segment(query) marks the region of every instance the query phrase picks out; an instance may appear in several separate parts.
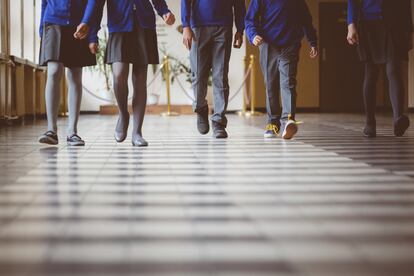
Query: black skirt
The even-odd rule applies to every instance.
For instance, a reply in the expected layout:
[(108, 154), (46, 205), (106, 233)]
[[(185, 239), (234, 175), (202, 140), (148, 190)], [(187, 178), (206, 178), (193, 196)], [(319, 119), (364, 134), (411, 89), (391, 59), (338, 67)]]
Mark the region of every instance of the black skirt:
[(117, 62), (127, 63), (139, 65), (159, 64), (159, 56), (156, 30), (150, 29), (145, 29), (140, 27), (136, 24), (134, 31), (130, 32), (125, 32), (111, 33), (108, 41), (105, 58), (105, 63), (110, 64)]
[(409, 51), (407, 45), (408, 38), (399, 30), (394, 30), (388, 26), (384, 20), (377, 20), (375, 21), (365, 21), (360, 23), (358, 52), (361, 61), (377, 64), (383, 64), (396, 61), (396, 62), (407, 61)]
[(59, 62), (64, 64), (65, 67), (71, 68), (92, 66), (96, 65), (96, 57), (89, 51), (89, 43), (87, 39), (81, 40), (75, 39), (73, 35), (76, 31), (76, 27), (66, 26), (61, 26), (53, 24), (45, 24), (41, 41), (39, 64), (42, 66), (46, 66), (49, 61)]

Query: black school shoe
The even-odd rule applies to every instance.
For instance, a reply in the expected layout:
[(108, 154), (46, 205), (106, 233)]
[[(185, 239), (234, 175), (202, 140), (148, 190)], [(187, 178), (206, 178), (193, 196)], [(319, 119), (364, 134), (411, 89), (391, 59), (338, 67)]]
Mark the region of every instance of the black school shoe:
[(394, 134), (396, 137), (400, 137), (404, 136), (405, 132), (406, 132), (410, 125), (410, 121), (408, 117), (406, 115), (402, 115), (395, 121), (394, 126)]
[(213, 137), (217, 139), (223, 139), (228, 138), (228, 134), (224, 126), (216, 122), (213, 122)]
[(83, 139), (82, 141), (82, 138), (76, 134), (74, 134), (69, 137), (67, 137), (67, 144), (70, 146), (85, 146), (85, 143)]
[(200, 134), (204, 135), (208, 133), (210, 129), (209, 120), (209, 115), (208, 108), (206, 108), (206, 109), (202, 111), (197, 113), (197, 128)]
[(40, 136), (38, 140), (39, 142), (39, 143), (51, 145), (57, 145), (58, 143), (58, 137), (56, 133), (52, 131), (47, 131), (47, 132)]
[(376, 125), (374, 124), (367, 124), (364, 129), (363, 132), (363, 136), (367, 138), (375, 138), (377, 136), (376, 129)]

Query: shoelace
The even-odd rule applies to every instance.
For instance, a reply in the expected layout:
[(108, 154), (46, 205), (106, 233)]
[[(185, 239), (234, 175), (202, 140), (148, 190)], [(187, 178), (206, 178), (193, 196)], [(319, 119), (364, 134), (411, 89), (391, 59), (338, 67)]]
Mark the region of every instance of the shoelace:
[(267, 132), (268, 131), (272, 131), (276, 133), (280, 132), (279, 131), (279, 129), (276, 125), (272, 124), (268, 124), (266, 127)]
[(76, 134), (74, 134), (68, 138), (70, 139), (68, 140), (74, 140), (81, 141), (82, 140), (81, 137)]
[(293, 117), (293, 116), (289, 114), (288, 117), (288, 121), (293, 121), (295, 124), (300, 125), (298, 124), (303, 124), (303, 121), (296, 121)]

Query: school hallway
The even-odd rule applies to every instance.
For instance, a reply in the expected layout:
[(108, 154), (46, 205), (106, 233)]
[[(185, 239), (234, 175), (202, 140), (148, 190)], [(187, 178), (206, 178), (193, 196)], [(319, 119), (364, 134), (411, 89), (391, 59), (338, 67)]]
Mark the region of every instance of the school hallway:
[(364, 121), (362, 115), (331, 114), (301, 114), (298, 119), (303, 121), (297, 138), (292, 141), (262, 139), (265, 116), (248, 119), (229, 115), (229, 140), (214, 140), (211, 135), (200, 136), (196, 129), (194, 116), (184, 116), (165, 118), (153, 115), (146, 118), (144, 133), (150, 144), (149, 148), (132, 148), (129, 136), (124, 144), (116, 144), (113, 138), (116, 116), (82, 115), (79, 130), (87, 145), (83, 148), (68, 148), (64, 140), (65, 119), (59, 121), (61, 145), (48, 148), (37, 143), (37, 138), (45, 129), (45, 122), (0, 129), (0, 275), (15, 276), (54, 276), (189, 275), (250, 276), (273, 275), (293, 276), (312, 275), (340, 276), (351, 275), (414, 275), (414, 128), (410, 129), (404, 138), (393, 138), (390, 116), (378, 116), (379, 138), (367, 139), (360, 136)]

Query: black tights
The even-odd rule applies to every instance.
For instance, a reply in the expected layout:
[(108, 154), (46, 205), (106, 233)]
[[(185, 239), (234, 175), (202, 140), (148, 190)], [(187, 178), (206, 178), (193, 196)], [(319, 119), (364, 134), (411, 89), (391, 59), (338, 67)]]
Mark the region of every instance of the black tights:
[[(133, 65), (132, 84), (133, 82), (133, 99), (132, 103), (133, 111), (133, 134), (142, 136), (142, 128), (144, 120), (147, 100), (147, 72), (148, 66), (143, 66)], [(119, 109), (119, 115), (123, 118), (128, 118), (128, 98), (129, 90), (128, 86), (129, 64), (117, 62), (112, 65), (114, 81), (114, 90)]]
[[(392, 106), (393, 110), (393, 115), (395, 121), (403, 114), (404, 106), (404, 88), (401, 71), (402, 66), (401, 62), (390, 62), (386, 64), (386, 70), (387, 76), (389, 83), (389, 93)], [(377, 82), (379, 75), (381, 65), (370, 63), (366, 63), (365, 69), (364, 92), (363, 90), (365, 108), (367, 119), (367, 124), (375, 124), (376, 99), (376, 92)]]

